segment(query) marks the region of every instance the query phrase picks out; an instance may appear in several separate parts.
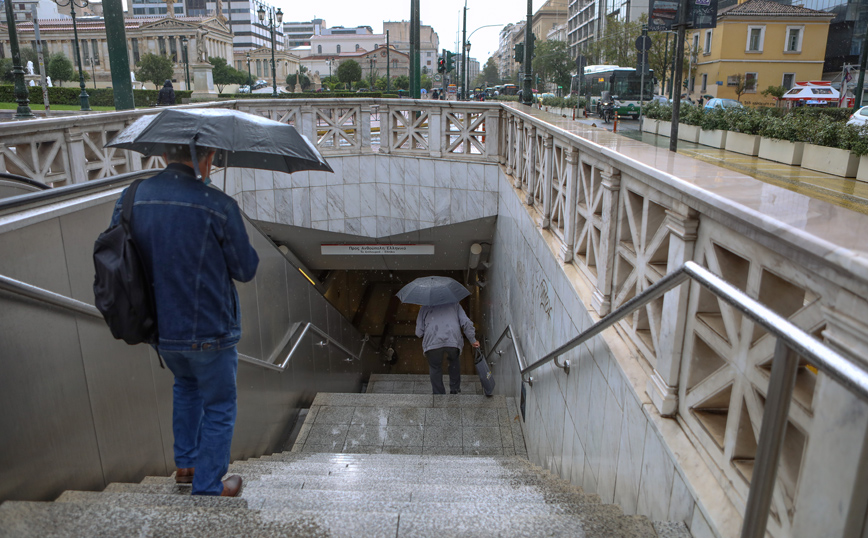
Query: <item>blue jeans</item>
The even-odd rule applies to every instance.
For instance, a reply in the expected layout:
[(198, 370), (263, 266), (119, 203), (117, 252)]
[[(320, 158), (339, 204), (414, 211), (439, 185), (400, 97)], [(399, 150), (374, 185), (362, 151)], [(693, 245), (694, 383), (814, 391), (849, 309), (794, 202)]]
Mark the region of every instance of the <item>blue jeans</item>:
[(450, 380), (450, 390), (453, 392), (460, 392), (460, 349), (453, 347), (444, 347), (430, 350), (424, 353), (429, 362), (429, 373), (433, 394), (445, 394), (445, 388), (443, 383), (442, 370), (442, 363), (444, 359), (448, 359), (448, 364)]
[(173, 413), (174, 457), (177, 468), (196, 468), (191, 492), (195, 495), (219, 495), (223, 492), (222, 478), (227, 472), (230, 459), (230, 450), (237, 410), (236, 393), (236, 378), (238, 359), (236, 347), (232, 346), (221, 350), (195, 351), (161, 351), (162, 358), (175, 377), (173, 392)]

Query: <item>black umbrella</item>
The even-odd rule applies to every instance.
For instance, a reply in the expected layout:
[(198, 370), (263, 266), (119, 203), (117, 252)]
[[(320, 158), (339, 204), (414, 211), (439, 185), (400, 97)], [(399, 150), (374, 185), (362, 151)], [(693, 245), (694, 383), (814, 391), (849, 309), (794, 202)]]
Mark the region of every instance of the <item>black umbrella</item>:
[(460, 283), (449, 277), (430, 276), (418, 278), (403, 287), (396, 295), (403, 303), (432, 306), (455, 303), (470, 295), (469, 291)]
[(154, 115), (143, 116), (119, 134), (105, 146), (132, 150), (148, 156), (163, 154), (167, 146), (192, 144), (218, 149), (213, 165), (220, 167), (235, 167), (271, 170), (289, 173), (306, 170), (334, 172), (312, 143), (292, 126), (254, 115), (229, 109), (184, 109), (170, 108)]

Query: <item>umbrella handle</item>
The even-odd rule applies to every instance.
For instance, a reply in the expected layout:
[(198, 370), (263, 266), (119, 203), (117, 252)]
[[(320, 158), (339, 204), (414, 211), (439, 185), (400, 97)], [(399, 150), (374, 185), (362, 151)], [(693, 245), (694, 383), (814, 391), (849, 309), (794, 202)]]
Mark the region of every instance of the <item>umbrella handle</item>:
[(196, 152), (196, 142), (200, 134), (197, 132), (189, 144), (191, 157), (195, 176), (197, 180), (201, 180), (202, 176), (198, 164), (198, 160)]

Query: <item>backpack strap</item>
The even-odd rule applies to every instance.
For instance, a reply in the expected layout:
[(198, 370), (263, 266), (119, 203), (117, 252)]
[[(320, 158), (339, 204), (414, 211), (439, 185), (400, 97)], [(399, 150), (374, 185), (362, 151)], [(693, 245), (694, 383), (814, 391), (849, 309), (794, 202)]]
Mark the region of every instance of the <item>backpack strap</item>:
[(121, 222), (129, 234), (132, 218), (133, 206), (136, 192), (139, 186), (145, 178), (137, 179), (130, 185), (125, 194), (122, 203)]

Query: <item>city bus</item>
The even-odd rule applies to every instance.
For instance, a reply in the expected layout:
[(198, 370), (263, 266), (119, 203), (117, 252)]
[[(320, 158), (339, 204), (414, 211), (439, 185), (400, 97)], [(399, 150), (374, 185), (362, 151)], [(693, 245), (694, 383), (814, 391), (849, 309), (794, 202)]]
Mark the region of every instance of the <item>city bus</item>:
[(504, 84), (500, 91), (500, 95), (517, 95), (518, 91), (518, 87), (513, 84)]
[[(632, 116), (635, 120), (639, 116), (639, 108), (641, 76), (636, 69), (611, 65), (592, 65), (585, 68), (584, 86), (580, 90), (580, 95), (587, 96), (590, 92), (591, 100), (591, 110), (596, 111), (598, 102), (602, 91), (608, 90), (611, 94), (621, 104), (616, 113), (622, 116)], [(654, 81), (653, 70), (645, 74), (644, 102), (650, 101), (654, 92)], [(578, 79), (574, 87), (580, 86)]]

